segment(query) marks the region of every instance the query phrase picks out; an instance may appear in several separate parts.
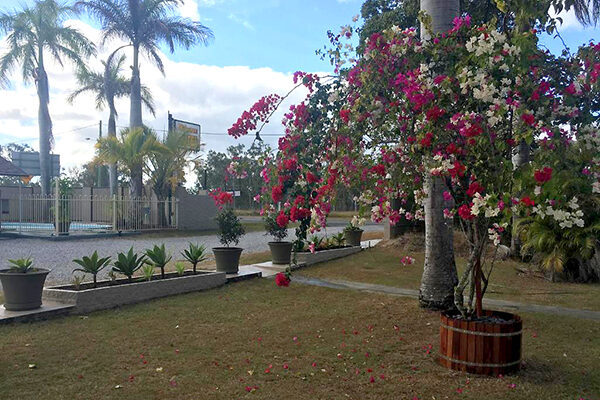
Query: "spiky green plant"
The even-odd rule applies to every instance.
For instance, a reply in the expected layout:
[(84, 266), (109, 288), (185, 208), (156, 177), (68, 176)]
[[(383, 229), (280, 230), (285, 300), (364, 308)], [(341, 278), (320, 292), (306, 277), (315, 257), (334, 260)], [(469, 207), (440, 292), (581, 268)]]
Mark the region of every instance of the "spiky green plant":
[(28, 258), (10, 259), (8, 261), (11, 265), (11, 271), (16, 272), (22, 273), (26, 273), (33, 270), (33, 259), (30, 257), (26, 257)]
[(99, 258), (97, 251), (93, 251), (95, 252), (89, 257), (85, 256), (80, 259), (74, 259), (73, 262), (81, 266), (81, 268), (74, 268), (73, 273), (77, 271), (89, 274), (91, 274), (93, 278), (93, 287), (97, 287), (97, 274), (107, 266), (108, 266), (111, 259), (110, 257)]
[(175, 268), (177, 273), (179, 276), (183, 276), (184, 275), (186, 266), (185, 265), (183, 262), (176, 262), (175, 264)]
[(154, 266), (150, 264), (145, 264), (142, 268), (142, 273), (146, 281), (151, 281), (152, 278), (154, 273)]
[(181, 253), (184, 258), (192, 264), (193, 268), (193, 273), (196, 274), (197, 264), (206, 260), (207, 259), (206, 248), (204, 245), (190, 243), (188, 249), (186, 249)]
[(113, 272), (119, 273), (127, 277), (129, 282), (132, 282), (132, 278), (133, 274), (143, 266), (146, 261), (145, 255), (139, 255), (133, 252), (133, 247), (131, 247), (127, 253), (118, 253), (117, 258), (112, 269)]
[(335, 245), (335, 246), (340, 247), (342, 247), (344, 244), (345, 240), (345, 236), (343, 232), (341, 232), (337, 234), (332, 236), (331, 239)]
[(156, 268), (160, 268), (161, 272), (161, 278), (164, 279), (165, 277), (165, 267), (172, 258), (171, 254), (167, 254), (164, 243), (160, 246), (154, 245), (152, 249), (146, 249), (145, 254), (148, 258), (151, 264)]

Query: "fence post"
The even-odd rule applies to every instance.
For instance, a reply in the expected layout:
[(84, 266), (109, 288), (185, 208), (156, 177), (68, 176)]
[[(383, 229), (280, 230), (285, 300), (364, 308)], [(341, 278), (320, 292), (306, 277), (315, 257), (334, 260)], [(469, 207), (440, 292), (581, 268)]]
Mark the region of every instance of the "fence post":
[(23, 181), (19, 180), (19, 222), (18, 233), (21, 234), (22, 234), (22, 223), (23, 225), (22, 216), (22, 182)]
[(59, 194), (60, 196), (59, 184), (58, 179), (55, 179), (55, 202), (54, 206), (55, 210), (54, 214), (55, 224), (55, 235), (58, 236), (59, 234), (59, 223), (60, 219), (59, 217), (60, 207), (59, 209), (60, 205)]
[(174, 223), (175, 229), (178, 229), (178, 222), (179, 204), (179, 198), (175, 197), (175, 225)]
[(113, 210), (112, 221), (113, 231), (117, 231), (117, 203), (116, 194), (113, 194), (112, 197), (112, 212)]

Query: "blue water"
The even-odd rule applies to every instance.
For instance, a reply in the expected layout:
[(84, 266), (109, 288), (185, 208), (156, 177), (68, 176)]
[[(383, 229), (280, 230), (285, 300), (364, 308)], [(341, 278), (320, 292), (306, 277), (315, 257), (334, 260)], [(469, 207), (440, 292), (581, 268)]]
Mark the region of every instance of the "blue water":
[[(1, 230), (5, 230), (18, 231), (20, 227), (22, 231), (54, 231), (54, 225), (51, 223), (31, 223), (21, 222), (23, 223), (15, 222), (2, 222), (0, 225)], [(107, 224), (91, 223), (87, 223), (71, 222), (69, 230), (72, 231), (78, 231), (101, 230), (108, 230), (112, 229), (112, 225)]]

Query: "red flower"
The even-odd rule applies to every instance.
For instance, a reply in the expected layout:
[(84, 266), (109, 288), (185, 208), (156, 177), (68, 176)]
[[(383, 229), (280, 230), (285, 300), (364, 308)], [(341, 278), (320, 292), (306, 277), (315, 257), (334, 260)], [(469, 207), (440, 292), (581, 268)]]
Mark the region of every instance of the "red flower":
[(533, 114), (527, 114), (527, 113), (521, 115), (521, 118), (527, 125), (532, 126), (535, 124), (535, 118)]
[(425, 138), (421, 139), (420, 143), (422, 147), (427, 147), (431, 146), (432, 141), (433, 137), (433, 133), (429, 132), (425, 135)]
[(282, 210), (276, 218), (276, 223), (277, 223), (279, 227), (284, 228), (288, 225), (289, 219), (287, 215), (286, 215)]
[(524, 197), (523, 197), (520, 202), (524, 205), (529, 207), (533, 207), (535, 204), (534, 200), (530, 199), (530, 197), (528, 196)]
[(459, 207), (458, 212), (459, 216), (462, 218), (466, 220), (472, 220), (476, 217), (471, 213), (471, 209), (470, 205), (464, 204), (463, 205)]
[(534, 173), (534, 177), (536, 181), (540, 184), (542, 184), (548, 181), (552, 178), (552, 175), (553, 169), (549, 167), (545, 167), (541, 170), (536, 170)]
[(277, 203), (278, 202), (282, 199), (283, 195), (283, 190), (281, 186), (279, 185), (274, 187), (273, 186), (271, 196), (272, 194), (272, 200)]
[(450, 175), (454, 178), (458, 176), (463, 176), (466, 169), (466, 167), (462, 165), (457, 161), (454, 161), (454, 165), (453, 168), (449, 169), (448, 171)]
[(351, 111), (347, 109), (341, 109), (339, 115), (340, 113), (340, 117), (346, 125), (347, 124), (348, 124)]
[(307, 172), (306, 175), (306, 179), (308, 183), (314, 183), (319, 181), (319, 180), (316, 175), (312, 174), (311, 172)]
[(475, 181), (470, 184), (468, 189), (466, 192), (467, 195), (471, 197), (475, 196), (476, 193), (478, 193), (482, 194), (484, 191), (485, 190), (483, 186), (482, 186), (476, 181)]
[(284, 160), (284, 168), (287, 170), (292, 170), (296, 169), (297, 165), (297, 163), (296, 159), (292, 158), (290, 159), (288, 159)]
[(275, 281), (276, 285), (282, 287), (280, 286), (288, 287), (290, 283), (290, 280), (286, 274), (282, 272), (278, 272), (280, 273), (276, 274)]

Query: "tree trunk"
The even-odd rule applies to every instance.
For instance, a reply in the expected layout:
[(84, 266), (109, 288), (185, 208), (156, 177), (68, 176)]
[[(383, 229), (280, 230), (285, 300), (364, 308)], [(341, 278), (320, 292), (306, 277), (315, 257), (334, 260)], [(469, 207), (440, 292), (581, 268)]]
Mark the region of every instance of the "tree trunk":
[(143, 188), (142, 177), (143, 173), (142, 170), (142, 166), (137, 166), (131, 169), (131, 173), (130, 192), (132, 198), (138, 198), (142, 197), (143, 193)]
[(141, 85), (139, 67), (139, 44), (133, 44), (133, 57), (132, 76), (131, 83), (130, 106), (130, 128), (132, 129), (136, 127), (143, 127), (142, 117)]
[[(111, 163), (109, 166), (109, 180), (110, 192), (111, 196), (117, 194), (117, 167), (115, 163)], [(116, 118), (114, 109), (111, 108), (109, 116), (108, 125), (108, 137), (116, 137)]]
[(425, 184), (428, 195), (425, 205), (425, 262), (419, 295), (419, 301), (421, 306), (428, 309), (441, 310), (449, 309), (454, 307), (454, 287), (458, 284), (458, 280), (453, 249), (453, 232), (452, 219), (445, 218), (443, 214), (444, 205), (443, 192), (447, 188), (439, 176), (426, 176)]
[[(419, 301), (422, 307), (436, 310), (453, 308), (454, 300), (454, 287), (458, 284), (458, 280), (454, 257), (453, 244), (453, 232), (452, 221), (445, 218), (443, 214), (444, 205), (443, 194), (445, 185), (440, 177), (428, 175), (426, 181), (427, 200), (425, 206), (425, 227), (426, 239), (425, 264), (420, 288)], [(433, 34), (448, 31), (452, 26), (452, 20), (461, 13), (459, 0), (420, 0), (420, 9), (431, 17), (431, 29)], [(431, 39), (431, 33), (421, 24), (421, 36), (423, 40)]]
[[(512, 157), (513, 170), (516, 171), (522, 167), (530, 162), (530, 148), (528, 144), (522, 139), (521, 141), (514, 150), (514, 153)], [(511, 241), (511, 255), (514, 257), (520, 257), (521, 247), (521, 241), (516, 231), (516, 228), (519, 218), (517, 215), (513, 214), (512, 218)], [(520, 194), (516, 192), (515, 196), (520, 196)]]
[(51, 190), (50, 184), (51, 180), (51, 165), (50, 154), (52, 138), (52, 123), (49, 112), (49, 90), (47, 74), (44, 68), (43, 59), (43, 53), (40, 48), (38, 56), (39, 61), (37, 73), (37, 90), (39, 102), (38, 118), (39, 128), (39, 149), (41, 176), (40, 181), (42, 195), (49, 195)]

